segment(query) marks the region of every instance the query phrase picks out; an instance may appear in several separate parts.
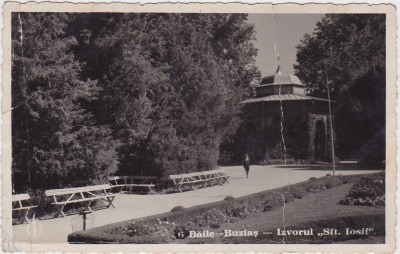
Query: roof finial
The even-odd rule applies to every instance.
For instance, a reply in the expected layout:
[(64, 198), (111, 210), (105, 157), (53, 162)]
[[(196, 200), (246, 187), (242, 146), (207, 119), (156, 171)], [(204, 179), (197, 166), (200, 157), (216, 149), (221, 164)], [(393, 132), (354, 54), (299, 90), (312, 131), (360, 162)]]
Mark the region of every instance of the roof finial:
[(278, 67), (275, 74), (282, 74), (280, 69), (279, 56), (278, 58)]

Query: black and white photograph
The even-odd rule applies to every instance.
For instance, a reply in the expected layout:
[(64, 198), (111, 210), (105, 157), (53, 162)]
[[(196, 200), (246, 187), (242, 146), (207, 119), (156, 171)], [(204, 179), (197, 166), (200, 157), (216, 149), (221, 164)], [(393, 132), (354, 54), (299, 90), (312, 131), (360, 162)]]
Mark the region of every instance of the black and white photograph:
[(33, 245), (59, 244), (64, 249), (51, 249), (63, 252), (76, 247), (96, 245), (95, 252), (112, 252), (98, 244), (125, 246), (178, 246), (182, 252), (192, 251), (191, 247), (208, 246), (211, 251), (225, 252), (224, 246), (239, 246), (247, 250), (268, 250), (267, 245), (292, 251), (315, 250), (341, 244), (342, 251), (359, 246), (359, 254), (368, 246), (377, 253), (391, 253), (394, 249), (394, 192), (396, 188), (395, 144), (396, 53), (395, 42), (394, 6), (361, 6), (359, 10), (342, 6), (334, 11), (309, 5), (281, 8), (274, 12), (265, 6), (238, 6), (234, 8), (189, 11), (189, 5), (162, 10), (118, 8), (88, 9), (48, 8), (35, 10), (15, 4), (4, 10), (3, 17), (9, 43), (3, 41), (3, 52), (10, 56), (3, 59), (3, 75), (8, 82), (3, 82), (3, 129), (3, 157), (9, 152), (9, 162), (3, 162), (2, 191), (9, 198), (2, 202), (3, 224), (9, 224), (10, 231), (3, 229), (3, 249), (10, 252), (34, 250)]

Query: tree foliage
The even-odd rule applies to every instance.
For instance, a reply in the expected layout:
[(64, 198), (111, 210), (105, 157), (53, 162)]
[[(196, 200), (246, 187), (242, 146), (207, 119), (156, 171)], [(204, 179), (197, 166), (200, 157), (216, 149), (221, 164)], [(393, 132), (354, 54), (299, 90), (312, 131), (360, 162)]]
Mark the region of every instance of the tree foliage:
[(385, 56), (386, 52), (385, 43), (385, 15), (375, 14), (344, 14), (334, 15), (327, 15), (320, 21), (312, 34), (307, 34), (297, 48), (297, 63), (294, 67), (296, 75), (306, 84), (309, 94), (325, 97), (327, 92), (326, 77), (327, 72), (332, 98), (337, 102), (334, 103), (335, 129), (337, 136), (337, 147), (340, 157), (359, 157), (369, 164), (376, 164), (384, 160), (385, 152), (385, 93), (386, 79)]
[(13, 164), (14, 182), (17, 189), (78, 185), (91, 182), (99, 182), (102, 175), (108, 175), (116, 170), (118, 160), (115, 150), (118, 143), (111, 139), (111, 130), (105, 125), (96, 125), (91, 113), (80, 105), (86, 102), (96, 100), (98, 95), (101, 90), (96, 81), (79, 78), (81, 66), (72, 53), (71, 48), (78, 44), (76, 39), (66, 34), (65, 29), (71, 17), (65, 14), (23, 13), (14, 13), (13, 18), (13, 63), (12, 70), (13, 84), (12, 88), (13, 98), (12, 128), (13, 140)]
[(207, 170), (213, 168), (217, 163), (219, 142), (235, 132), (240, 121), (238, 102), (251, 93), (250, 82), (259, 75), (254, 63), (255, 50), (252, 43), (254, 36), (253, 26), (246, 22), (246, 14), (171, 14), (49, 13), (14, 13), (13, 18), (13, 116), (13, 163), (14, 181), (18, 188), (58, 187), (70, 185), (82, 185), (101, 181), (118, 170), (125, 174), (146, 174), (167, 175), (173, 173)]

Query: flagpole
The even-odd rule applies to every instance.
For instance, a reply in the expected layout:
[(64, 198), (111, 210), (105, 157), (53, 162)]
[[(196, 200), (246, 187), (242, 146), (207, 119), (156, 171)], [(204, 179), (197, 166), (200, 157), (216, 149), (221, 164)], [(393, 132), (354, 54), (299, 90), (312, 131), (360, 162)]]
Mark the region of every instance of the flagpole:
[(325, 73), (327, 90), (328, 98), (329, 111), (330, 123), (331, 145), (332, 157), (333, 175), (335, 175), (335, 169), (336, 171), (335, 162), (335, 155), (334, 142), (333, 129), (333, 125), (331, 107), (330, 90), (329, 85), (327, 71), (327, 64), (325, 59)]

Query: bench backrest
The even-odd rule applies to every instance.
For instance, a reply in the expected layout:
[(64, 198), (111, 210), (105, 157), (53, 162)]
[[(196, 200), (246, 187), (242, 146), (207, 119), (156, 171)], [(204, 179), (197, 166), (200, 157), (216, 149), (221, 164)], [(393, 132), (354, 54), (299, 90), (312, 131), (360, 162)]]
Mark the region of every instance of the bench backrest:
[(183, 174), (171, 175), (169, 176), (173, 181), (175, 184), (178, 183), (189, 183), (198, 181), (202, 181), (206, 180), (206, 176), (201, 172), (194, 172), (192, 173)]
[(157, 179), (157, 176), (114, 176), (109, 178), (108, 179), (108, 180), (112, 180), (127, 179), (132, 179), (145, 180), (150, 179), (152, 180)]
[(198, 172), (195, 172), (183, 174), (177, 174), (168, 176), (172, 179), (178, 179), (188, 177), (194, 177), (206, 175), (213, 174), (224, 174), (224, 171), (221, 169), (218, 169), (214, 170)]
[(169, 177), (172, 179), (179, 179), (187, 177), (191, 177), (190, 176), (189, 174), (177, 174), (175, 175), (170, 175)]
[(24, 194), (16, 194), (12, 195), (12, 202), (22, 201), (24, 200), (28, 200), (30, 199), (30, 195), (26, 193)]
[(82, 187), (78, 187), (59, 189), (54, 189), (46, 190), (45, 192), (46, 196), (50, 196), (65, 195), (82, 192), (96, 191), (100, 191), (107, 190), (111, 189), (111, 186), (109, 184), (105, 184), (103, 185), (99, 185)]

